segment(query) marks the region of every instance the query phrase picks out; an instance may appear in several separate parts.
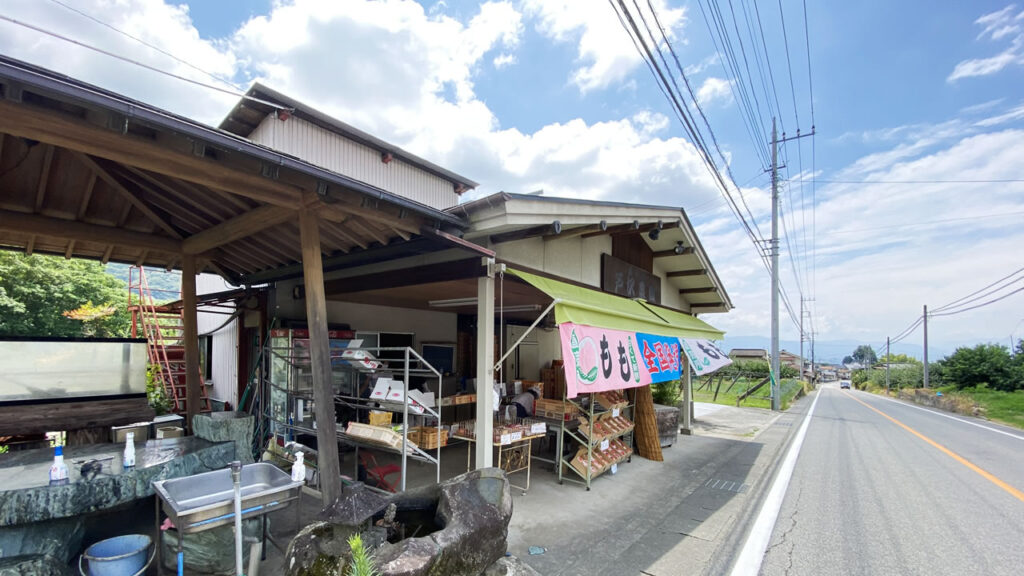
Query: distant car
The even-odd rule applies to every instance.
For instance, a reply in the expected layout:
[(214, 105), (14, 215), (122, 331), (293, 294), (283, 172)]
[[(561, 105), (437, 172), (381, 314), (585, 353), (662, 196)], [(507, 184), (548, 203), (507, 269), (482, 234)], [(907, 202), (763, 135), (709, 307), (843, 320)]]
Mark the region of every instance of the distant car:
[(840, 381), (840, 388), (843, 389), (850, 389), (851, 387), (851, 382), (848, 380), (844, 380)]

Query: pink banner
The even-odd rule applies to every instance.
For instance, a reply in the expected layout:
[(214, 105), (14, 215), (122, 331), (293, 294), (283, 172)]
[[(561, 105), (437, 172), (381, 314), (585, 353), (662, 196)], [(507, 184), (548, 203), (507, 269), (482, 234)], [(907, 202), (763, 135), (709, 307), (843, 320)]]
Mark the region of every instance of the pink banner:
[(567, 391), (567, 396), (572, 399), (581, 393), (598, 392), (644, 386), (652, 383), (652, 377), (645, 364), (637, 345), (636, 333), (565, 323), (559, 325)]

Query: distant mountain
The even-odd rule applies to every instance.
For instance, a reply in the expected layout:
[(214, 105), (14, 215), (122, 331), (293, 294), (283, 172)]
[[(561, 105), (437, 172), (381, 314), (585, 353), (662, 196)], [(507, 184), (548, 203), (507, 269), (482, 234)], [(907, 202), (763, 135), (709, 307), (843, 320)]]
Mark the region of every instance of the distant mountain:
[[(158, 301), (176, 300), (180, 298), (181, 284), (181, 275), (179, 271), (167, 271), (163, 269), (146, 267), (145, 271), (147, 283), (153, 295), (154, 299)], [(128, 285), (131, 266), (124, 264), (109, 263), (106, 269), (107, 273), (123, 280)]]
[[(839, 364), (844, 357), (850, 355), (859, 345), (866, 344), (874, 346), (877, 342), (867, 342), (844, 340), (824, 341), (820, 340), (815, 342), (815, 362)], [(769, 337), (761, 336), (730, 336), (723, 340), (722, 348), (726, 351), (736, 348), (750, 348), (769, 349), (771, 341)], [(891, 353), (896, 354), (905, 354), (911, 357), (919, 359), (923, 359), (923, 346), (919, 344), (901, 342), (891, 346)], [(929, 343), (930, 361), (934, 361), (952, 353), (956, 347), (945, 346), (941, 344)], [(800, 341), (780, 340), (780, 349), (796, 354), (800, 352)], [(804, 357), (811, 359), (810, 343), (804, 342)], [(885, 353), (883, 344), (882, 349), (875, 349), (880, 356)]]

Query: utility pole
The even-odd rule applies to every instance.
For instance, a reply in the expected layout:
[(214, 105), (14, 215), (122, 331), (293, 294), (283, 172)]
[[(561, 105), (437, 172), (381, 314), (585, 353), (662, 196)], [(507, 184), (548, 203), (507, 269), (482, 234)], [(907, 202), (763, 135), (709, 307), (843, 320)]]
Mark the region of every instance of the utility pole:
[(800, 362), (799, 377), (802, 382), (804, 381), (804, 326), (803, 328), (804, 312), (803, 307), (805, 298), (801, 297), (800, 306)]
[(770, 367), (772, 382), (772, 410), (777, 411), (781, 409), (780, 365), (779, 350), (779, 252), (778, 219), (779, 203), (778, 184), (778, 143), (814, 135), (815, 131), (813, 125), (810, 133), (801, 135), (799, 128), (795, 137), (787, 138), (784, 133), (782, 139), (778, 138), (776, 123), (776, 118), (773, 117), (772, 139), (771, 172), (772, 219), (770, 244), (771, 258), (771, 360)]
[(924, 355), (923, 378), (923, 385), (925, 389), (929, 388), (929, 376), (928, 353), (928, 340), (927, 305), (924, 305), (923, 310), (923, 322), (924, 344)]
[(886, 350), (886, 385), (887, 397), (890, 392), (890, 366), (891, 360), (890, 343), (890, 339), (891, 338), (887, 337)]
[(778, 267), (779, 257), (778, 216), (777, 130), (775, 118), (773, 116), (772, 143), (771, 189), (772, 214), (771, 231), (771, 361), (771, 381), (772, 389), (771, 396), (772, 400), (771, 405), (773, 411), (779, 411), (781, 407), (780, 397), (781, 389), (779, 379), (780, 374), (779, 351), (779, 312), (778, 308), (779, 292), (779, 271)]

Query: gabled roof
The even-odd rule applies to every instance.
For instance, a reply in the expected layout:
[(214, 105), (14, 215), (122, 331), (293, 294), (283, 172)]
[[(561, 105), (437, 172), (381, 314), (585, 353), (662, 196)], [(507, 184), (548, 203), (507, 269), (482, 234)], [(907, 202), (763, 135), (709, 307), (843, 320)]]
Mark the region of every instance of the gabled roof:
[(383, 153), (389, 153), (394, 157), (429, 173), (452, 182), (455, 191), (460, 194), (479, 185), (476, 182), (432, 163), (383, 140), (323, 113), (309, 106), (257, 82), (249, 88), (246, 97), (239, 101), (220, 124), (219, 128), (242, 137), (247, 138), (269, 114), (279, 111), (306, 121)]
[(298, 211), (314, 208), (318, 216), (322, 250), (327, 257), (360, 256), (377, 248), (390, 249), (411, 240), (428, 242), (442, 250), (452, 243), (438, 238), (438, 229), (461, 229), (467, 225), (463, 219), (251, 142), (244, 138), (48, 70), (0, 55), (0, 207), (0, 248), (169, 268), (180, 267), (185, 253), (195, 255), (201, 270), (213, 271), (237, 284), (251, 276), (298, 265), (300, 258)]
[[(465, 238), (486, 246), (510, 240), (541, 236), (547, 239), (594, 236), (604, 234), (638, 234), (667, 269), (670, 284), (687, 292), (685, 298), (691, 304), (691, 313), (728, 312), (733, 305), (684, 211), (680, 207), (658, 206), (552, 197), (540, 195), (500, 192), (449, 208), (446, 212), (466, 218), (471, 222), (471, 228), (465, 233)], [(653, 229), (658, 229), (658, 234), (650, 234)]]

